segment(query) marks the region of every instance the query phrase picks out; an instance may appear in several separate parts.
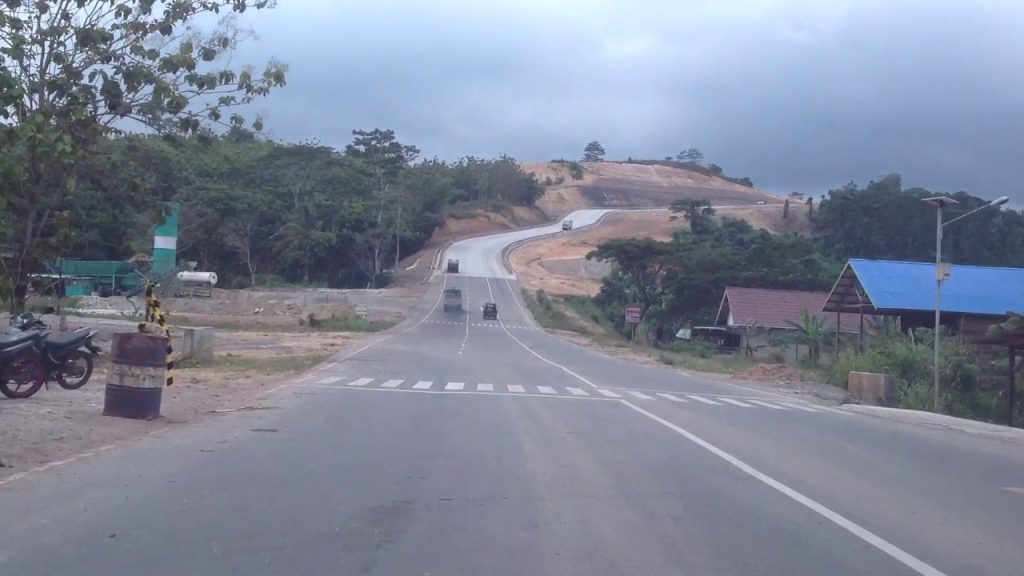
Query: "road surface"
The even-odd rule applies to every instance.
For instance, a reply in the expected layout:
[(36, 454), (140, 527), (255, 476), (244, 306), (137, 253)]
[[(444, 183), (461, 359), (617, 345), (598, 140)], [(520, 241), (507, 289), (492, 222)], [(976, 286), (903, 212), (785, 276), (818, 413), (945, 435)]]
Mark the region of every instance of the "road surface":
[[(1020, 539), (1024, 506), (1024, 451), (1017, 445), (879, 419), (734, 384), (604, 357), (558, 340), (537, 328), (522, 308), (516, 283), (495, 267), (501, 242), (489, 237), (453, 245), (470, 274), (439, 274), (411, 320), (391, 333), (377, 336), (311, 375), (282, 385), (258, 410), (238, 412), (0, 484), (0, 575), (78, 575), (534, 575), (1011, 575), (1024, 571)], [(443, 287), (463, 289), (467, 313), (444, 314), (438, 305)], [(487, 301), (497, 302), (500, 321), (483, 322), (479, 308)]]

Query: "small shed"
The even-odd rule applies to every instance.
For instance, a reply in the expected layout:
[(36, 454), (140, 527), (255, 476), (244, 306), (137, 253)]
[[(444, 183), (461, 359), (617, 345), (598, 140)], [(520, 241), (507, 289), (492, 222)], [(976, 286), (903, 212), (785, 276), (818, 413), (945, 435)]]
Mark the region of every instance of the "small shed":
[[(823, 311), (836, 314), (842, 323), (845, 315), (882, 315), (898, 317), (902, 331), (919, 327), (934, 327), (936, 276), (935, 263), (850, 259), (827, 298)], [(948, 267), (948, 276), (943, 280), (941, 292), (942, 324), (962, 337), (979, 337), (984, 335), (989, 326), (1007, 317), (1008, 311), (1024, 310), (1024, 269), (954, 265)]]

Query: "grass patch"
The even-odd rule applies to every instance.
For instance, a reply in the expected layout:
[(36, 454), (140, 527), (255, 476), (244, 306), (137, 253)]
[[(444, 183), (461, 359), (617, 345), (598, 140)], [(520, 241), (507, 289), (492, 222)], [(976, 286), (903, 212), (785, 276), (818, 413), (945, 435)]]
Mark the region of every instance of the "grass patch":
[(550, 297), (544, 290), (538, 290), (535, 295), (524, 289), (521, 294), (535, 320), (543, 327), (547, 329), (571, 331), (588, 336), (594, 335), (594, 330), (584, 324), (568, 313), (567, 310), (571, 310), (562, 297)]
[(272, 357), (263, 357), (241, 356), (229, 353), (221, 355), (216, 355), (210, 358), (185, 360), (180, 362), (180, 367), (184, 369), (194, 368), (201, 369), (226, 369), (265, 374), (300, 373), (312, 368), (330, 357), (328, 353), (301, 355), (295, 355)]
[(312, 313), (308, 318), (306, 322), (309, 327), (315, 330), (323, 332), (366, 332), (370, 333), (379, 332), (390, 328), (397, 324), (394, 322), (369, 320), (357, 315), (335, 316), (325, 319), (317, 319)]
[(656, 349), (644, 346), (635, 346), (636, 349), (653, 354), (657, 354), (658, 361), (669, 366), (677, 366), (685, 369), (709, 373), (736, 374), (749, 369), (760, 362), (738, 354), (713, 354), (705, 356), (702, 352), (684, 351), (676, 351), (668, 349)]

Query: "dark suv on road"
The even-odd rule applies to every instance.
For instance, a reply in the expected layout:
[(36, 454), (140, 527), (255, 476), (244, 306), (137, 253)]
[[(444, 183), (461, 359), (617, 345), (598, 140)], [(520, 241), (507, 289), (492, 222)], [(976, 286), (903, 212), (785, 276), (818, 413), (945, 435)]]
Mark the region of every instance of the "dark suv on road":
[(497, 308), (495, 303), (485, 303), (483, 309), (483, 319), (488, 320), (497, 320)]

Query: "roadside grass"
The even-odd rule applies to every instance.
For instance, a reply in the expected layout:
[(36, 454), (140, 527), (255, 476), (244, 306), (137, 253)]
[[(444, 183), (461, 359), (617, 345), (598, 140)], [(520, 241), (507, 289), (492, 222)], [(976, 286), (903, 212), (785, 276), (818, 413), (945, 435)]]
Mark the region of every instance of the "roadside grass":
[(586, 337), (597, 345), (609, 347), (626, 348), (649, 357), (668, 366), (708, 373), (736, 374), (747, 370), (761, 362), (738, 354), (717, 354), (712, 345), (699, 342), (678, 342), (667, 345), (652, 345), (639, 339), (633, 343), (619, 333), (590, 297), (575, 295), (551, 295), (541, 290), (534, 293), (523, 289), (523, 297), (531, 313), (540, 325), (546, 329), (571, 331)]
[(207, 358), (183, 360), (179, 364), (180, 369), (222, 369), (256, 373), (263, 375), (290, 373), (300, 373), (312, 368), (330, 357), (329, 353), (298, 355), (292, 355), (272, 357), (264, 357), (242, 356), (228, 353)]
[(398, 323), (395, 322), (369, 320), (363, 317), (356, 315), (335, 316), (325, 319), (317, 319), (311, 314), (307, 320), (307, 323), (312, 329), (323, 332), (364, 332), (373, 333), (382, 331), (392, 327)]

